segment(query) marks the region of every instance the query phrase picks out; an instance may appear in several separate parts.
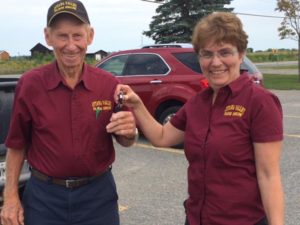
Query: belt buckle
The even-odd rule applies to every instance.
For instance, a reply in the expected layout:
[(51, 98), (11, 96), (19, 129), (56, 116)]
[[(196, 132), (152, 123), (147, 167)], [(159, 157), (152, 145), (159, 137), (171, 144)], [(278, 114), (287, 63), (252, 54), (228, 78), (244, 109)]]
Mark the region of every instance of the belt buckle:
[(76, 181), (77, 180), (69, 179), (67, 180), (66, 181), (66, 187), (69, 188), (73, 188), (74, 181), (75, 183)]

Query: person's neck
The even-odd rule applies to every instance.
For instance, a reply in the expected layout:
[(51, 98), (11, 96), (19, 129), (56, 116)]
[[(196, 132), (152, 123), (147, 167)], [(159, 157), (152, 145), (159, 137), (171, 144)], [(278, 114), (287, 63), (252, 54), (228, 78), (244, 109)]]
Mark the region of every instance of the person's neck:
[(80, 67), (71, 67), (67, 68), (65, 67), (59, 66), (59, 70), (61, 75), (64, 79), (69, 87), (74, 88), (78, 82), (81, 76), (82, 72), (83, 65)]

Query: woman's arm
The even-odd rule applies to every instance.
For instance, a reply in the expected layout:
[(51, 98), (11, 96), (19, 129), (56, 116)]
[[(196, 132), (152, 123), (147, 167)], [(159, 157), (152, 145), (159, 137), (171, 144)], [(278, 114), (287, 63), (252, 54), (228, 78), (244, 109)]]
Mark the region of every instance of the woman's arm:
[(281, 180), (280, 169), (280, 158), (282, 146), (282, 140), (277, 142), (261, 143), (254, 143), (257, 177), (261, 195), (262, 200), (268, 221), (269, 225), (284, 225), (284, 194)]
[[(169, 122), (163, 126), (155, 120), (152, 116), (148, 111), (142, 101), (137, 94), (133, 92), (133, 91), (129, 86), (125, 85), (118, 85), (116, 89), (115, 96), (117, 102), (117, 95), (121, 89), (124, 93), (125, 105), (133, 110), (135, 116), (138, 122), (138, 125), (147, 139), (155, 146), (165, 147), (174, 145), (182, 143), (184, 135), (184, 132), (176, 128)], [(118, 114), (114, 114), (112, 117), (111, 122), (107, 127), (109, 132), (114, 127), (118, 120)]]

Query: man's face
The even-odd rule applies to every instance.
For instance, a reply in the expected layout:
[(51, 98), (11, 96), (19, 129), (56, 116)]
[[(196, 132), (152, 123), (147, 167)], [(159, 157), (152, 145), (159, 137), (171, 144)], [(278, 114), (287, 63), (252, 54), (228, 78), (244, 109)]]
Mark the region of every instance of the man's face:
[(81, 69), (83, 64), (87, 49), (87, 46), (92, 43), (93, 37), (93, 29), (89, 26), (82, 23), (73, 16), (65, 16), (67, 17), (62, 17), (55, 21), (51, 27), (45, 29), (45, 37), (48, 45), (53, 47), (54, 53), (58, 63), (60, 69), (67, 70)]

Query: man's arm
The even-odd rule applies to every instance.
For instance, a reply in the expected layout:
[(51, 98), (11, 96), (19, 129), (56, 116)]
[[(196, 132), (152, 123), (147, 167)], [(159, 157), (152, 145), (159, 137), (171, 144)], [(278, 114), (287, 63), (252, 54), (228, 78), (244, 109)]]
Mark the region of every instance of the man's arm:
[(121, 145), (125, 147), (128, 147), (132, 145), (138, 140), (139, 134), (137, 129), (136, 127), (134, 135), (126, 136), (117, 135), (116, 138), (117, 142)]
[(24, 224), (23, 209), (19, 197), (18, 188), (19, 178), (21, 170), (25, 157), (25, 149), (13, 149), (9, 148), (7, 151), (6, 160), (6, 181), (3, 195), (4, 201), (3, 207), (1, 213), (1, 218), (2, 224), (10, 224), (15, 225)]
[(280, 168), (280, 157), (282, 145), (281, 141), (276, 142), (262, 143), (254, 143), (257, 177), (263, 204), (269, 224), (272, 225), (284, 225), (284, 194), (282, 185), (281, 181)]

